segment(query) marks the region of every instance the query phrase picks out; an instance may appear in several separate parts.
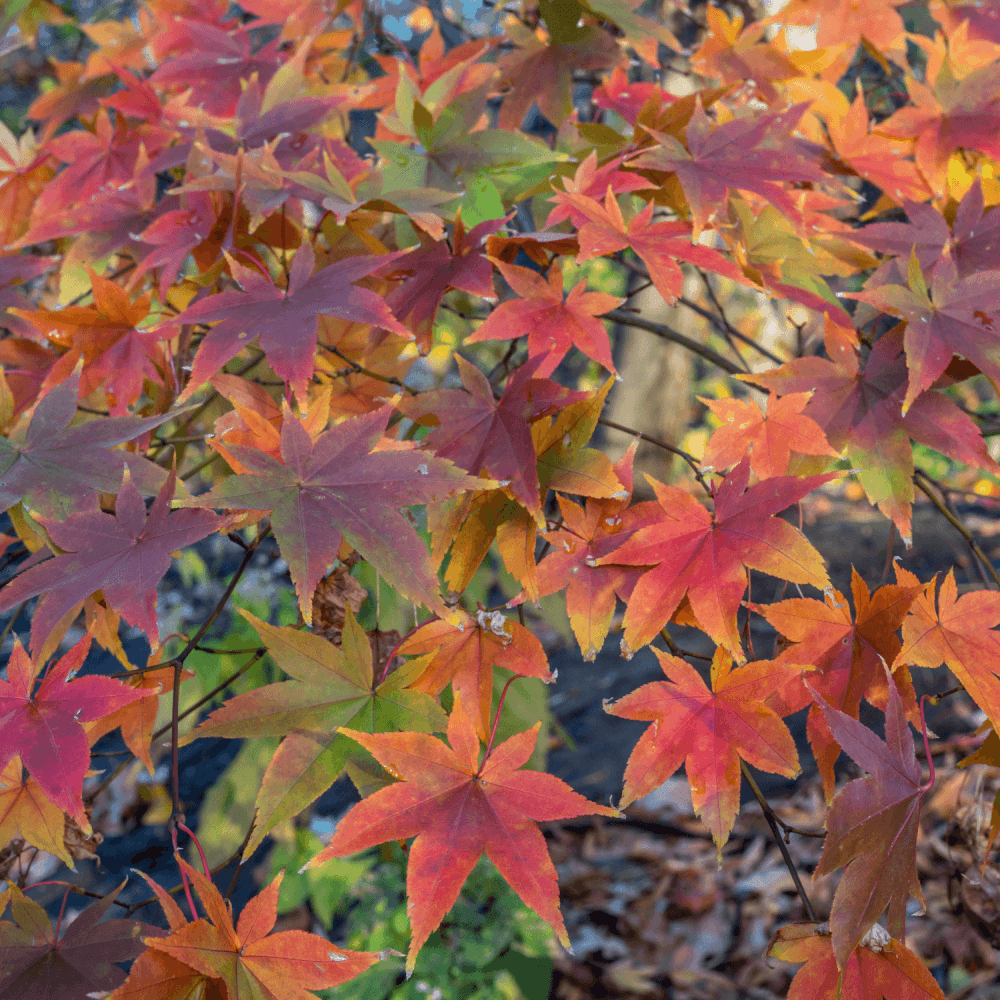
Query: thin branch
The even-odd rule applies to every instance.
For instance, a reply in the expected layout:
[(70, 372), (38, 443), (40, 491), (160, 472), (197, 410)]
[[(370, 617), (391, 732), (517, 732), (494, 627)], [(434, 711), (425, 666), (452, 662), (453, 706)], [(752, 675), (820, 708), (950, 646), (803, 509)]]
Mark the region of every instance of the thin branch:
[(621, 309), (615, 309), (603, 314), (601, 318), (623, 325), (645, 330), (654, 334), (665, 340), (679, 344), (730, 374), (746, 374), (745, 370), (724, 357), (721, 354), (664, 324), (655, 323)]
[(816, 915), (787, 847), (784, 839), (778, 829), (778, 818), (766, 800), (744, 761), (741, 758), (740, 763), (742, 774), (749, 784), (756, 798), (762, 809), (798, 893), (803, 903), (809, 922), (817, 922)]
[(1000, 589), (1000, 574), (978, 544), (972, 534), (934, 493), (929, 484), (933, 484), (944, 493), (944, 488), (925, 473), (919, 469), (914, 473), (913, 481), (918, 488), (927, 496), (942, 515), (956, 528), (966, 541), (978, 564), (986, 570)]
[(625, 425), (599, 417), (598, 424), (635, 436), (680, 457), (688, 464), (697, 480), (708, 494), (712, 495), (711, 488), (705, 479), (697, 460), (687, 452), (650, 435)]
[(319, 345), (329, 351), (349, 365), (355, 373), (364, 375), (397, 387), (414, 396), (419, 394), (418, 390), (406, 384), (398, 378), (382, 375), (359, 364), (342, 353), (338, 348), (323, 344)]
[[(239, 859), (249, 839), (249, 831), (247, 836), (236, 852), (224, 861), (210, 869), (210, 874), (214, 875), (221, 871), (230, 864)], [(136, 903), (128, 904), (116, 901), (118, 905), (125, 907), (124, 917), (129, 918), (138, 910), (152, 903), (157, 902), (157, 898), (155, 895)], [(183, 890), (183, 882), (165, 891), (171, 895), (175, 895)], [(94, 895), (84, 890), (80, 890), (89, 895)], [(253, 827), (251, 823), (251, 832)]]

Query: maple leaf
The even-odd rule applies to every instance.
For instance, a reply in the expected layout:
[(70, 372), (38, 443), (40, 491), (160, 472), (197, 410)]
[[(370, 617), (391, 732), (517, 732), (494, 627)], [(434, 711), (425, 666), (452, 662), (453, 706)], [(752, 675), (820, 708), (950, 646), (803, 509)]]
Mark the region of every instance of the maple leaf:
[(197, 510), (169, 511), (169, 504), (175, 493), (176, 470), (171, 470), (148, 512), (126, 466), (113, 515), (100, 511), (73, 514), (64, 521), (36, 518), (62, 553), (40, 564), (33, 565), (6, 584), (0, 593), (0, 613), (32, 597), (42, 595), (32, 618), (31, 651), (41, 650), (56, 625), (88, 596), (100, 588), (109, 606), (120, 612), (128, 623), (143, 629), (154, 651), (160, 646), (156, 610), (156, 586), (171, 564), (171, 553), (228, 526), (233, 519)]
[(703, 469), (726, 469), (736, 465), (748, 451), (752, 470), (760, 480), (783, 475), (787, 472), (792, 451), (810, 455), (838, 456), (839, 452), (830, 447), (822, 430), (816, 422), (801, 413), (810, 398), (808, 393), (787, 394), (779, 399), (773, 390), (765, 413), (749, 402), (732, 398), (716, 400), (698, 397), (723, 423), (709, 438), (701, 463)]
[[(906, 0), (874, 0), (870, 3), (858, 4), (848, 0), (794, 0), (770, 20), (791, 24), (817, 25), (816, 45), (844, 48), (843, 58), (849, 62), (859, 44), (865, 41), (880, 52), (885, 52), (904, 64), (906, 59), (906, 27), (897, 9)], [(846, 68), (838, 60), (835, 79), (839, 79)]]
[(786, 1000), (883, 1000), (946, 1000), (934, 977), (923, 962), (900, 941), (893, 938), (879, 925), (875, 925), (849, 957), (842, 970), (838, 969), (829, 934), (821, 934), (816, 924), (793, 924), (780, 927), (769, 944), (767, 954), (783, 962), (806, 963), (797, 973), (789, 988)]
[[(104, 734), (120, 727), (123, 741), (128, 748), (145, 766), (150, 776), (154, 776), (155, 768), (150, 753), (151, 740), (155, 729), (159, 706), (159, 697), (139, 699), (85, 726), (91, 746)], [(138, 691), (157, 695), (173, 691), (175, 672), (173, 666), (168, 665), (158, 669), (146, 669), (122, 680)], [(180, 672), (180, 681), (196, 676), (193, 672), (185, 669)], [(151, 657), (147, 666), (155, 662)], [(131, 663), (126, 666), (131, 670)]]
[(1000, 273), (990, 271), (974, 273), (960, 280), (954, 260), (945, 258), (935, 265), (927, 285), (917, 257), (913, 253), (908, 271), (908, 285), (886, 285), (849, 295), (907, 321), (903, 341), (909, 375), (908, 385), (903, 402), (904, 416), (920, 392), (929, 389), (944, 373), (955, 354), (963, 356), (983, 372), (1000, 392), (1000, 339), (993, 328), (1000, 320)]
[(421, 246), (411, 251), (400, 265), (391, 270), (408, 272), (408, 278), (391, 291), (386, 299), (392, 313), (408, 328), (421, 344), (431, 344), (431, 328), (442, 297), (450, 287), (487, 299), (494, 297), (492, 264), (483, 251), (487, 239), (508, 221), (509, 217), (485, 220), (467, 232), (462, 224), (460, 210), (455, 221), (453, 245), (443, 240), (432, 240), (421, 232)]
[(653, 722), (635, 746), (626, 766), (621, 805), (622, 809), (660, 786), (684, 763), (696, 813), (710, 829), (720, 854), (739, 811), (741, 775), (740, 757), (761, 770), (795, 778), (801, 772), (794, 740), (781, 718), (765, 704), (767, 697), (805, 669), (802, 665), (757, 660), (732, 671), (732, 658), (726, 650), (718, 646), (711, 666), (712, 690), (685, 660), (653, 649), (668, 680), (648, 683), (613, 703), (605, 703), (605, 711), (618, 717)]
[(74, 859), (67, 849), (64, 839), (66, 819), (62, 809), (51, 800), (32, 775), (24, 779), (21, 758), (15, 754), (6, 765), (0, 768), (0, 842), (8, 844), (20, 837), (41, 850), (53, 854), (75, 871)]
[[(992, 630), (1000, 621), (1000, 594), (981, 590), (958, 596), (954, 572), (950, 570), (942, 582), (935, 607), (936, 578), (923, 586), (923, 591), (916, 597), (902, 626), (902, 646), (891, 666), (909, 664), (926, 667), (948, 666), (975, 701), (991, 720), (1000, 720), (1000, 683), (996, 667), (1000, 653), (1000, 634)], [(921, 586), (912, 573), (897, 565), (896, 572), (898, 582), (909, 586)]]
[(157, 332), (137, 327), (149, 313), (152, 298), (147, 294), (133, 302), (128, 293), (113, 281), (97, 274), (88, 266), (94, 306), (71, 306), (58, 310), (41, 309), (18, 313), (54, 343), (69, 350), (69, 356), (63, 363), (71, 367), (77, 359), (83, 359), (80, 394), (85, 397), (103, 384), (111, 412), (116, 415), (126, 414), (128, 406), (134, 404), (142, 392), (145, 379), (159, 384), (172, 379), (171, 370)]
[(895, 522), (907, 546), (911, 543), (911, 506), (913, 498), (913, 456), (911, 438), (971, 466), (993, 471), (995, 464), (975, 423), (944, 394), (933, 390), (918, 395), (904, 416), (901, 408), (907, 385), (906, 363), (902, 355), (902, 331), (888, 331), (875, 343), (863, 365), (858, 358), (857, 333), (828, 321), (824, 337), (829, 360), (816, 357), (796, 359), (772, 371), (740, 378), (781, 394), (805, 391), (813, 393), (803, 412), (821, 426), (833, 448), (845, 449), (869, 500)]
[(613, 468), (623, 487), (625, 498), (589, 498), (583, 507), (562, 496), (557, 497), (562, 517), (562, 527), (546, 532), (545, 539), (553, 548), (537, 566), (537, 583), (539, 596), (546, 596), (566, 588), (566, 612), (585, 661), (592, 662), (603, 645), (613, 617), (617, 599), (628, 601), (635, 584), (646, 568), (596, 564), (598, 559), (620, 546), (646, 521), (655, 505), (649, 502), (630, 505), (633, 477), (632, 466), (638, 443), (634, 442)]
[(505, 483), (510, 492), (540, 523), (545, 523), (540, 501), (536, 458), (529, 423), (587, 395), (565, 389), (550, 380), (536, 377), (537, 372), (545, 363), (544, 355), (531, 358), (511, 375), (502, 395), (496, 400), (487, 377), (460, 355), (456, 355), (460, 376), (467, 391), (448, 389), (434, 390), (400, 400), (396, 407), (413, 420), (437, 424), (426, 440), (426, 447), (476, 476), (485, 470), (490, 476)]
[(493, 485), (469, 476), (450, 462), (421, 451), (377, 451), (392, 410), (391, 404), (343, 422), (312, 440), (302, 423), (292, 415), (286, 401), (280, 439), (281, 461), (256, 448), (233, 444), (227, 448), (249, 472), (225, 478), (208, 493), (183, 502), (185, 506), (270, 511), (271, 526), (294, 583), (304, 621), (311, 624), (313, 591), (336, 557), (344, 538), (406, 597), (421, 601), (446, 617), (452, 614), (440, 601), (439, 586), (423, 541), (397, 508), (420, 503), (437, 504), (461, 491)]
[(155, 494), (163, 485), (167, 475), (165, 470), (138, 454), (111, 450), (111, 446), (131, 440), (163, 423), (177, 413), (146, 418), (127, 416), (109, 417), (68, 426), (77, 413), (81, 363), (73, 372), (38, 401), (29, 423), (0, 438), (0, 507), (7, 509), (20, 501), (47, 517), (64, 518), (72, 513), (98, 510), (98, 492), (117, 492), (126, 464), (136, 486), (145, 495)]
[(4, 123), (0, 123), (0, 221), (0, 247), (5, 247), (20, 238), (28, 228), (32, 206), (55, 172), (55, 161), (45, 145), (37, 143), (34, 132), (28, 128), (18, 140)]
[[(534, 553), (538, 530), (537, 518), (505, 493), (481, 491), (429, 513), (428, 523), (432, 533), (433, 558), (440, 563), (450, 546), (451, 553), (444, 580), (452, 590), (461, 591), (467, 587), (494, 539), (506, 568), (521, 584), (530, 599), (538, 600)], [(587, 496), (613, 497), (621, 493), (621, 487), (606, 455), (596, 449), (586, 447), (596, 426), (613, 378), (598, 392), (571, 403), (550, 419), (544, 415), (530, 426), (530, 435), (535, 454), (540, 496), (545, 496), (550, 488)]]
[(425, 623), (400, 645), (398, 652), (406, 654), (434, 653), (422, 670), (410, 683), (414, 689), (437, 697), (450, 681), (454, 693), (466, 704), (478, 707), (471, 716), (480, 738), (486, 741), (490, 733), (494, 667), (507, 669), (520, 676), (536, 677), (550, 683), (553, 679), (547, 657), (539, 640), (521, 624), (507, 620), (500, 611), (489, 613), (480, 610), (474, 618), (465, 619), (457, 626), (438, 620)]
[(546, 3), (545, 20), (551, 37), (547, 43), (526, 25), (514, 19), (508, 20), (505, 26), (508, 40), (513, 43), (513, 50), (500, 57), (498, 85), (507, 88), (500, 110), (498, 125), (501, 130), (516, 134), (533, 103), (537, 102), (539, 110), (556, 128), (572, 113), (572, 72), (606, 69), (623, 61), (623, 55), (613, 37), (596, 27), (577, 25), (581, 11), (578, 5)]
[(193, 90), (188, 102), (194, 107), (202, 107), (212, 115), (233, 115), (242, 90), (242, 83), (256, 74), (262, 84), (267, 84), (282, 62), (277, 51), (277, 39), (252, 51), (250, 33), (241, 25), (234, 31), (191, 18), (174, 16), (169, 24), (157, 33), (155, 52), (159, 65), (148, 80), (157, 87), (177, 85)]
[(34, 689), (41, 664), (30, 659), (17, 637), (7, 667), (7, 680), (0, 680), (0, 769), (5, 768), (15, 756), (19, 756), (41, 790), (50, 801), (72, 816), (86, 832), (91, 828), (82, 803), (82, 783), (90, 761), (89, 744), (83, 724), (102, 717), (154, 692), (134, 689), (110, 678), (95, 676), (70, 679), (82, 666), (90, 646), (91, 637), (88, 632), (46, 672), (38, 687)]
[(586, 292), (587, 278), (581, 279), (570, 291), (564, 301), (562, 269), (555, 261), (550, 267), (547, 278), (528, 268), (497, 261), (493, 262), (520, 298), (502, 302), (471, 335), (465, 338), (464, 344), (493, 340), (515, 339), (527, 335), (529, 358), (542, 357), (541, 364), (535, 368), (534, 375), (540, 379), (551, 375), (573, 345), (611, 372), (615, 371), (608, 334), (603, 322), (597, 317), (621, 305), (625, 299), (599, 292)]
[(603, 19), (611, 22), (621, 31), (628, 44), (651, 66), (659, 66), (658, 48), (661, 44), (678, 52), (682, 51), (683, 47), (676, 37), (665, 26), (654, 19), (639, 15), (636, 10), (643, 5), (643, 0), (578, 0), (584, 11), (591, 11)]
[[(167, 954), (147, 947), (132, 964), (127, 980), (103, 1000), (190, 1000), (229, 1000), (227, 988), (222, 979), (206, 975)], [(175, 932), (188, 926), (189, 922), (171, 895), (145, 873), (137, 869), (133, 869), (149, 886), (165, 915), (170, 931)]]
[(551, 925), (565, 947), (570, 943), (559, 909), (557, 876), (542, 835), (534, 823), (587, 815), (620, 816), (619, 810), (593, 804), (553, 775), (520, 769), (532, 755), (541, 723), (500, 743), (481, 763), (477, 730), (456, 694), (447, 729), (448, 745), (430, 735), (406, 733), (373, 735), (341, 730), (372, 753), (376, 760), (402, 780), (381, 789), (353, 807), (339, 823), (330, 843), (304, 867), (309, 867), (392, 840), (416, 837), (408, 851), (407, 894), (412, 936), (406, 962), (407, 974), (412, 972), (420, 948), (453, 905), (462, 886), (484, 852), (522, 901)]
[(300, 812), (335, 781), (343, 769), (350, 743), (336, 733), (340, 724), (372, 732), (390, 729), (426, 732), (445, 731), (447, 717), (434, 698), (415, 688), (415, 681), (427, 665), (426, 658), (400, 668), (383, 680), (375, 679), (370, 642), (347, 607), (341, 649), (317, 635), (269, 625), (242, 609), (237, 609), (258, 632), (278, 666), (292, 678), (239, 694), (211, 713), (198, 727), (180, 740), (180, 746), (202, 737), (246, 738), (285, 736), (265, 771), (257, 797), (254, 833), (243, 850), (247, 860), (275, 824)]
[[(884, 585), (872, 594), (853, 566), (851, 584), (855, 610), (853, 622), (846, 599), (838, 590), (826, 593), (824, 602), (801, 597), (766, 606), (750, 605), (792, 644), (777, 657), (780, 662), (812, 663), (818, 672), (809, 675), (809, 681), (833, 707), (856, 719), (862, 698), (884, 710), (886, 695), (882, 662), (894, 663), (901, 648), (896, 634), (916, 596), (922, 592), (920, 586)], [(841, 749), (834, 739), (817, 704), (810, 708), (807, 730), (828, 802), (833, 796), (835, 784), (834, 765)], [(794, 679), (786, 689), (778, 693), (780, 704), (771, 703), (783, 716), (799, 710), (812, 700), (800, 679)], [(906, 671), (900, 667), (894, 675), (898, 686), (903, 686), (911, 718), (918, 718), (912, 683)]]
[(700, 95), (696, 95), (695, 108), (686, 129), (686, 147), (671, 135), (644, 126), (661, 146), (637, 154), (629, 160), (629, 167), (675, 173), (690, 207), (693, 239), (697, 240), (716, 211), (724, 208), (730, 190), (753, 191), (795, 221), (801, 217), (793, 199), (783, 186), (783, 182), (829, 180), (817, 162), (818, 147), (790, 135), (808, 106), (804, 103), (782, 111), (765, 113), (753, 118), (737, 119), (713, 128), (703, 108)]
[[(912, 151), (912, 143), (891, 138), (877, 131), (870, 130), (869, 116), (860, 86), (856, 98), (849, 106), (843, 94), (831, 84), (824, 93), (824, 107), (820, 109), (837, 153), (859, 175), (877, 186), (892, 200), (906, 204), (908, 199), (930, 198), (931, 190), (914, 162), (905, 156)], [(860, 235), (863, 245), (870, 245), (864, 238), (872, 227), (864, 227), (851, 233), (852, 240)]]
[(386, 954), (343, 950), (317, 935), (298, 930), (287, 930), (271, 934), (277, 918), (277, 902), (284, 869), (243, 908), (234, 928), (231, 907), (209, 878), (176, 856), (179, 866), (194, 886), (209, 919), (199, 919), (176, 928), (168, 936), (144, 938), (147, 946), (172, 958), (206, 976), (222, 980), (230, 1000), (257, 997), (279, 1000), (316, 1000), (312, 990), (334, 987), (352, 979), (370, 967)]
[(622, 653), (627, 656), (653, 640), (687, 595), (695, 615), (703, 630), (741, 662), (745, 659), (735, 617), (747, 584), (745, 566), (794, 582), (809, 583), (823, 590), (830, 583), (820, 555), (796, 528), (773, 516), (837, 474), (798, 478), (789, 476), (769, 479), (748, 488), (750, 464), (745, 458), (716, 489), (714, 515), (681, 488), (664, 485), (646, 475), (656, 494), (659, 507), (623, 545), (596, 561), (598, 566), (615, 564), (653, 566), (635, 585), (625, 614)]
[(224, 291), (202, 299), (171, 320), (171, 327), (189, 323), (218, 322), (205, 336), (193, 361), (190, 380), (177, 401), (184, 402), (219, 369), (248, 345), (255, 336), (275, 372), (290, 385), (300, 402), (306, 402), (317, 343), (317, 316), (321, 313), (385, 328), (411, 339), (411, 334), (393, 316), (385, 300), (374, 292), (351, 284), (405, 255), (404, 250), (391, 254), (371, 254), (334, 261), (313, 274), (315, 255), (307, 240), (298, 249), (290, 265), (287, 290), (275, 285), (270, 278), (230, 257), (230, 268), (243, 291)]
[(31, 997), (52, 1000), (78, 1000), (96, 990), (107, 991), (124, 982), (125, 974), (115, 963), (129, 961), (144, 951), (143, 934), (147, 943), (163, 932), (159, 929), (135, 920), (115, 919), (99, 922), (125, 885), (124, 880), (113, 892), (89, 905), (62, 929), (54, 929), (44, 909), (13, 885), (0, 895), (0, 901), (8, 894), (14, 923), (0, 921), (0, 951), (4, 956), (0, 968), (0, 1000), (26, 1000)]
[[(827, 274), (847, 276), (875, 263), (872, 259), (850, 260), (862, 256), (844, 240), (828, 249), (815, 235), (806, 241), (774, 206), (767, 205), (756, 215), (749, 204), (740, 197), (731, 197), (729, 203), (729, 225), (719, 225), (719, 232), (731, 246), (734, 256), (747, 275), (774, 295), (790, 298), (846, 326), (851, 326), (851, 318), (821, 275)], [(819, 216), (825, 229), (830, 222), (829, 217)], [(819, 228), (822, 223), (818, 221), (812, 224)]]
[(1000, 119), (1000, 99), (996, 92), (997, 67), (992, 63), (961, 77), (957, 76), (948, 62), (943, 60), (932, 84), (922, 83), (907, 73), (906, 86), (912, 105), (900, 108), (877, 126), (878, 131), (891, 136), (916, 139), (915, 160), (936, 194), (947, 191), (947, 170), (950, 157), (959, 148), (978, 150), (992, 157), (1000, 156), (1000, 144), (996, 137)]
[(701, 75), (720, 79), (724, 84), (754, 82), (758, 95), (770, 106), (779, 98), (779, 91), (773, 82), (802, 76), (802, 72), (789, 57), (762, 37), (768, 26), (767, 18), (744, 26), (744, 15), (738, 13), (732, 18), (720, 7), (710, 6), (706, 8), (707, 32), (700, 46), (690, 57), (692, 68)]
[(921, 771), (899, 693), (891, 675), (885, 667), (888, 696), (886, 704), (884, 742), (865, 725), (827, 704), (806, 680), (836, 742), (868, 775), (849, 782), (834, 798), (827, 815), (825, 848), (813, 876), (815, 880), (843, 866), (847, 866), (835, 893), (830, 916), (833, 954), (841, 971), (857, 946), (888, 906), (888, 928), (893, 937), (904, 938), (906, 900), (910, 894), (923, 904), (915, 857), (921, 801), (930, 786), (921, 784)]
[[(575, 199), (592, 200), (607, 193), (609, 188), (614, 196), (624, 193), (648, 189), (654, 187), (653, 183), (637, 174), (619, 169), (623, 160), (622, 154), (599, 167), (596, 150), (590, 152), (578, 165), (573, 176), (563, 176), (563, 191), (556, 190), (549, 200), (554, 206), (545, 221), (543, 228), (548, 230), (574, 215), (573, 205)], [(623, 88), (648, 86), (655, 88), (655, 84), (630, 84), (620, 67), (611, 73), (611, 79), (593, 93), (597, 106), (611, 106), (609, 99), (602, 105), (599, 94), (618, 83)], [(595, 200), (594, 205), (599, 209), (599, 205)]]
[(627, 223), (613, 194), (609, 188), (603, 208), (595, 199), (568, 191), (556, 193), (552, 200), (568, 206), (571, 218), (578, 228), (579, 252), (575, 261), (579, 263), (630, 248), (642, 259), (656, 288), (667, 303), (673, 305), (681, 295), (684, 276), (677, 261), (685, 261), (743, 284), (749, 284), (742, 270), (716, 250), (697, 244), (692, 238), (691, 223), (679, 221), (651, 222), (656, 205), (651, 201)]
[(934, 205), (910, 201), (903, 202), (909, 221), (877, 223), (852, 231), (851, 239), (892, 258), (867, 281), (869, 288), (883, 284), (901, 284), (907, 281), (896, 258), (908, 258), (914, 252), (922, 270), (929, 272), (940, 259), (950, 256), (955, 262), (957, 277), (962, 280), (980, 271), (992, 270), (1000, 237), (1000, 208), (995, 207), (984, 214), (985, 202), (982, 185), (978, 176), (958, 205), (951, 226)]

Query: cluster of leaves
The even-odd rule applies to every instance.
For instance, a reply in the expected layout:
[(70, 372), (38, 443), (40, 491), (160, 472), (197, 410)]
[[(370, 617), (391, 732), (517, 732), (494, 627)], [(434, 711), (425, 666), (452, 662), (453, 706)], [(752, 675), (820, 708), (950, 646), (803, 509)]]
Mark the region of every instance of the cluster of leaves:
[[(263, 776), (242, 859), (347, 771), (364, 796), (306, 868), (392, 841), (407, 841), (408, 974), (483, 855), (567, 947), (554, 867), (537, 823), (620, 810), (589, 802), (555, 777), (530, 768), (540, 725), (497, 740), (506, 690), (495, 699), (495, 676), (554, 681), (539, 639), (500, 609), (467, 608), (462, 596), (491, 550), (521, 588), (509, 605), (561, 592), (584, 658), (595, 657), (623, 600), (624, 656), (662, 637), (672, 652), (655, 651), (666, 676), (607, 707), (613, 715), (652, 722), (625, 770), (623, 809), (685, 766), (696, 808), (721, 850), (733, 827), (745, 764), (790, 777), (800, 768), (784, 717), (809, 705), (809, 735), (830, 803), (820, 875), (846, 866), (827, 924), (783, 928), (770, 953), (804, 963), (789, 996), (942, 996), (927, 971), (902, 943), (907, 896), (921, 897), (913, 859), (924, 782), (908, 726), (922, 724), (909, 669), (948, 666), (990, 720), (1000, 717), (997, 632), (1000, 595), (898, 575), (873, 593), (856, 576), (850, 606), (801, 532), (776, 514), (853, 468), (867, 496), (909, 542), (915, 483), (946, 509), (914, 466), (913, 441), (987, 474), (1000, 473), (982, 434), (994, 429), (948, 390), (981, 376), (1000, 388), (999, 147), (1000, 33), (987, 8), (939, 0), (919, 6), (927, 33), (908, 32), (895, 1), (796, 0), (756, 22), (709, 5), (690, 50), (632, 0), (538, 0), (498, 14), (495, 33), (448, 48), (434, 23), (417, 54), (358, 56), (384, 30), (360, 0), (145, 0), (134, 19), (81, 25), (91, 44), (85, 61), (54, 63), (58, 79), (28, 110), (37, 127), (16, 136), (0, 125), (0, 494), (14, 533), (1, 539), (17, 574), (0, 589), (0, 613), (33, 604), (27, 651), (16, 638), (0, 686), (0, 840), (74, 861), (67, 830), (90, 834), (89, 747), (114, 727), (152, 772), (151, 742), (161, 706), (169, 713), (173, 762), (171, 833), (187, 832), (178, 795), (176, 745), (205, 736), (281, 741)], [(170, 933), (130, 920), (98, 921), (115, 897), (96, 902), (62, 932), (13, 880), (1, 896), (0, 985), (8, 995), (143, 997), (306, 997), (367, 970), (381, 954), (338, 949), (319, 935), (274, 929), (280, 874), (235, 917), (208, 874), (177, 860), (189, 914), (152, 881)], [(243, 612), (285, 679), (237, 693), (183, 737), (178, 731), (178, 694), (209, 621), (168, 659), (159, 635), (156, 586), (180, 550), (219, 532), (252, 555), (272, 537), (295, 585), (301, 624), (280, 627)], [(709, 403), (723, 422), (690, 480), (649, 483), (655, 499), (632, 503), (635, 445), (615, 464), (590, 444), (616, 371), (608, 321), (645, 328), (771, 394), (766, 410), (736, 398)], [(673, 306), (691, 270), (792, 303), (824, 319), (823, 348), (762, 371), (620, 307), (625, 299), (564, 282), (564, 264), (599, 258), (639, 273)], [(389, 649), (355, 619), (359, 561), (398, 595), (432, 614)], [(787, 641), (774, 659), (749, 661), (738, 619), (752, 569), (823, 593), (746, 609), (767, 619)], [(867, 54), (904, 99), (887, 117), (840, 87), (859, 50)], [(460, 380), (420, 392), (414, 374), (458, 332), (475, 349), (454, 356)], [(698, 627), (718, 646), (707, 683), (672, 644), (670, 622)], [(601, 389), (561, 384), (564, 358), (579, 351), (609, 375)], [(348, 142), (351, 111), (378, 110), (373, 156), (361, 158)], [(75, 676), (94, 642), (122, 660), (120, 677)], [(154, 654), (143, 670), (128, 662), (119, 634), (123, 621), (146, 635)], [(573, 106), (574, 73), (597, 74), (589, 121)], [(869, 774), (836, 791), (833, 764), (843, 749)], [(885, 742), (858, 723), (862, 699), (886, 711)], [(34, 0), (14, 6), (26, 36), (54, 7)], [(521, 130), (533, 102), (554, 129), (548, 141)], [(666, 85), (678, 67), (703, 84), (681, 98)], [(86, 633), (49, 665), (82, 611)], [(632, 56), (658, 72), (644, 83), (628, 76)], [(795, 48), (791, 28), (814, 33), (815, 48)], [(726, 316), (693, 304), (734, 340)]]

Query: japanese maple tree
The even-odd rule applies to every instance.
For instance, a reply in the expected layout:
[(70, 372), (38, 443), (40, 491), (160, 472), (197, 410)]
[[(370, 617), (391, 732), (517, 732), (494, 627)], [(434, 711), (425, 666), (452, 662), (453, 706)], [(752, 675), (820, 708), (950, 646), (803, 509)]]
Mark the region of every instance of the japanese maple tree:
[[(922, 802), (935, 776), (916, 755), (912, 726), (928, 739), (915, 673), (950, 670), (958, 683), (929, 681), (942, 696), (965, 690), (993, 728), (1000, 722), (1000, 575), (950, 502), (952, 493), (1000, 494), (996, 441), (1000, 362), (1000, 21), (979, 4), (892, 0), (706, 4), (595, 0), (521, 0), (463, 19), (453, 5), (409, 3), (396, 38), (381, 4), (358, 0), (142, 0), (131, 15), (83, 24), (46, 0), (15, 0), (0, 13), (0, 51), (43, 42), (46, 23), (74, 35), (75, 55), (47, 63), (48, 80), (21, 120), (0, 121), (0, 607), (6, 615), (0, 718), (0, 997), (304, 1000), (403, 955), (351, 949), (323, 928), (276, 928), (281, 873), (237, 912), (212, 875), (257, 856), (345, 774), (361, 796), (303, 868), (321, 880), (332, 860), (398, 841), (406, 850), (409, 977), (482, 856), (569, 948), (547, 836), (560, 821), (594, 815), (615, 822), (684, 766), (695, 807), (722, 856), (754, 768), (794, 779), (805, 762), (786, 720), (807, 707), (810, 751), (826, 790), (825, 843), (816, 878), (843, 870), (829, 913), (817, 913), (788, 853), (802, 918), (777, 930), (767, 954), (800, 964), (788, 997), (944, 997), (921, 958), (905, 944), (908, 898), (922, 899), (916, 859)], [(610, 715), (650, 723), (632, 749), (617, 805), (591, 802), (545, 770), (551, 685), (560, 683), (531, 605), (558, 594), (583, 661), (613, 641), (626, 657), (655, 655), (665, 676), (605, 705)], [(177, 865), (126, 905), (118, 888), (64, 922), (71, 875), (54, 925), (36, 898), (35, 857), (66, 865), (101, 854), (97, 813), (118, 774), (93, 746), (115, 728), (157, 789)], [(918, 493), (963, 533), (979, 576), (921, 579), (903, 567), (873, 590), (855, 573), (847, 601), (804, 531), (800, 507), (848, 484), (910, 545)], [(241, 845), (214, 872), (183, 811), (177, 748), (213, 737), (242, 741), (261, 760)], [(626, 330), (691, 352), (703, 411), (680, 382), (666, 387), (710, 425), (688, 438), (613, 420), (605, 404), (634, 392)], [(221, 598), (191, 633), (167, 635), (159, 584), (176, 560), (190, 572), (196, 544), (212, 537), (242, 553)], [(240, 609), (249, 660), (203, 641), (257, 558), (288, 572), (298, 623)], [(716, 651), (700, 669), (674, 636), (694, 627)], [(86, 657), (100, 646), (123, 668), (113, 678), (93, 672)], [(780, 635), (772, 652), (752, 648), (754, 615)], [(885, 715), (884, 739), (860, 721), (865, 700)], [(837, 788), (841, 750), (865, 773)], [(143, 635), (149, 662), (133, 662), (122, 640)], [(678, 460), (653, 476), (644, 447)], [(1000, 767), (994, 731), (976, 759)], [(155, 903), (169, 931), (133, 917)], [(881, 83), (862, 85), (854, 68), (866, 59)], [(779, 583), (770, 601), (755, 588), (759, 573)], [(600, 425), (632, 436), (616, 451)], [(534, 725), (511, 706), (531, 697)]]

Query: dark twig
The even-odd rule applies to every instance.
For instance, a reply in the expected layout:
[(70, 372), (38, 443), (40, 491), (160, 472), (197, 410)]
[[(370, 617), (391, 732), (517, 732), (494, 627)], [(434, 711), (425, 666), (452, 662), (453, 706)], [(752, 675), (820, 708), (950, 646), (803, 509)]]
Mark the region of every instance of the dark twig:
[(652, 436), (622, 424), (602, 418), (597, 421), (601, 425), (635, 436), (680, 457), (688, 464), (697, 480), (708, 494), (712, 495), (711, 489), (704, 477), (697, 461), (694, 457), (685, 451)]
[(746, 374), (745, 370), (712, 349), (664, 324), (654, 323), (622, 309), (615, 309), (606, 313), (601, 317), (616, 323), (648, 331), (664, 339), (681, 345), (730, 374)]
[[(913, 477), (913, 482), (931, 501), (941, 514), (956, 528), (966, 541), (979, 567), (988, 573), (996, 585), (1000, 589), (1000, 574), (978, 544), (970, 531), (948, 508), (944, 502), (936, 496), (930, 486), (935, 486), (946, 496), (946, 489), (918, 468)], [(984, 580), (988, 587), (988, 581)]]
[[(763, 811), (765, 818), (769, 825), (797, 891), (803, 903), (809, 922), (816, 922), (817, 918), (788, 849), (784, 838), (778, 828), (778, 824), (783, 823), (771, 808), (745, 763), (741, 758), (740, 763), (742, 775), (747, 781)], [(794, 830), (809, 836), (826, 836), (822, 833), (814, 833)]]

